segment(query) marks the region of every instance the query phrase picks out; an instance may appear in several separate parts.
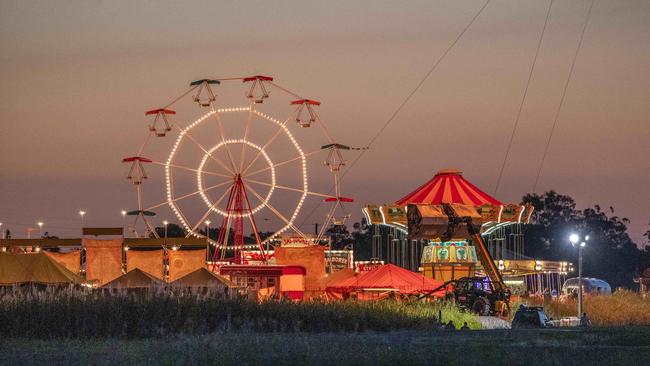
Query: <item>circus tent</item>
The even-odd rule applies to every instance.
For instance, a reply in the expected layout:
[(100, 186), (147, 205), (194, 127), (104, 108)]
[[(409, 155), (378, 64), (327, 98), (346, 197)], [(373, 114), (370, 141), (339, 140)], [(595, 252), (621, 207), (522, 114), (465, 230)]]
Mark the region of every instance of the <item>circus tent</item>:
[(165, 286), (165, 282), (162, 281), (148, 273), (143, 271), (138, 268), (134, 269), (100, 287), (102, 288), (115, 289), (126, 289), (159, 287)]
[(452, 169), (445, 169), (437, 172), (433, 178), (407, 195), (396, 201), (396, 205), (419, 204), (434, 204), (453, 203), (469, 205), (481, 205), (486, 204), (501, 205), (501, 202), (479, 189), (463, 177), (461, 171)]
[(42, 252), (38, 253), (21, 254), (5, 253), (0, 253), (0, 285), (11, 285), (29, 283), (48, 285), (59, 285), (82, 284), (83, 280), (77, 275), (66, 268)]
[[(396, 291), (403, 294), (417, 294), (429, 292), (443, 285), (443, 282), (428, 278), (422, 275), (391, 264), (386, 264), (360, 275), (340, 278), (338, 281), (331, 281), (327, 286), (328, 292), (340, 292), (371, 291), (375, 290), (388, 291)], [(433, 296), (444, 296), (444, 289), (442, 289)]]

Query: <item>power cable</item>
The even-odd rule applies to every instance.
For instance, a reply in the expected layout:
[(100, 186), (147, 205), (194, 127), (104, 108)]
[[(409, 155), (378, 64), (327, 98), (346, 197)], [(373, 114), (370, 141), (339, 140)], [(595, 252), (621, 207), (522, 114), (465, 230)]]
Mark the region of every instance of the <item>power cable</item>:
[(543, 154), (536, 176), (532, 191), (534, 193), (536, 192), (540, 177), (554, 132), (557, 126), (558, 118), (565, 100), (567, 90), (573, 73), (577, 58), (583, 42), (583, 40), (595, 0), (592, 0), (587, 12), (585, 20), (580, 36), (579, 40), (564, 87), (562, 93), (560, 102), (556, 111), (552, 127), (549, 135), (546, 144)]
[[(463, 29), (454, 40), (447, 48), (441, 56), (437, 59), (424, 76), (410, 93), (406, 97), (373, 137), (361, 152), (341, 175), (339, 181), (341, 181), (363, 156), (368, 151), (370, 147), (396, 117), (413, 96), (421, 87), (433, 72), (454, 47), (492, 0), (487, 0), (484, 4), (472, 18), (468, 24)], [(302, 227), (320, 206), (323, 202), (319, 202), (317, 206), (308, 214), (299, 227)], [(330, 194), (336, 187), (332, 186), (327, 194)]]
[(496, 196), (501, 182), (505, 167), (507, 163), (517, 129), (528, 92), (532, 77), (538, 57), (541, 47), (543, 39), (547, 26), (551, 10), (554, 0), (550, 0), (542, 30), (538, 41), (536, 50), (522, 97), (519, 107), (511, 133), (506, 151), (495, 186), (492, 196)]

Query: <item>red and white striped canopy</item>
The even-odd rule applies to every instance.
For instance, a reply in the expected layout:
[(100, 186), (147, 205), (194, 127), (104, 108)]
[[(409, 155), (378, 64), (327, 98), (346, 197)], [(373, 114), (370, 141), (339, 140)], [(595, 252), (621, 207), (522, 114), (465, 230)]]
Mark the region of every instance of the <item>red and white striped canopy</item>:
[(462, 177), (462, 172), (454, 169), (446, 169), (440, 171), (430, 180), (412, 192), (395, 202), (399, 205), (414, 204), (434, 204), (453, 203), (471, 205), (481, 205), (486, 204), (501, 205), (501, 202), (482, 191)]

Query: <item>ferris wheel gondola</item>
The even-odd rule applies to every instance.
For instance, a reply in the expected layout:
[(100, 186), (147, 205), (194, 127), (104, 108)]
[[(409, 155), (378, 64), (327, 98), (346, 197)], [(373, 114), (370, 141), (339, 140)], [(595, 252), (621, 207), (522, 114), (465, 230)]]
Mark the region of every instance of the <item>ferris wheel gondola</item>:
[[(296, 118), (295, 120), (301, 127), (306, 128), (310, 127), (312, 123), (316, 122), (318, 118), (313, 108), (315, 106), (319, 106), (322, 104), (317, 101), (309, 99), (302, 99), (298, 100), (295, 100), (290, 103), (293, 105), (298, 105), (296, 112)], [(309, 118), (303, 118), (303, 111), (306, 109)]]
[(253, 100), (254, 103), (263, 103), (263, 101), (269, 97), (269, 92), (268, 88), (265, 84), (269, 82), (273, 81), (273, 77), (258, 75), (254, 76), (248, 77), (241, 79), (245, 83), (251, 83), (250, 88), (246, 95), (247, 98)]
[[(211, 87), (211, 85), (220, 85), (220, 80), (204, 79), (200, 79), (202, 80), (197, 80), (190, 83), (190, 86), (199, 88), (193, 98), (194, 102), (196, 102), (199, 106), (204, 107), (210, 107), (212, 103), (216, 101), (216, 96)], [(204, 92), (208, 95), (204, 97), (200, 93)]]
[[(174, 111), (169, 109), (159, 108), (160, 109), (150, 110), (145, 112), (145, 116), (154, 115), (155, 116), (152, 122), (149, 126), (149, 130), (154, 133), (158, 137), (165, 137), (166, 133), (172, 130), (170, 118), (171, 115), (175, 115), (177, 113)], [(158, 127), (158, 123), (161, 121), (165, 124), (160, 128)]]

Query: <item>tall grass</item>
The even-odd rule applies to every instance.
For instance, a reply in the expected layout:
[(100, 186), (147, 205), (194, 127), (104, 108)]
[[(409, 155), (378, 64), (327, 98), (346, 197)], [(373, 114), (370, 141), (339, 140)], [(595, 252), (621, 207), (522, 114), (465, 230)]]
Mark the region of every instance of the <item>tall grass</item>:
[[(436, 305), (425, 303), (401, 303), (393, 301), (369, 302), (304, 302), (298, 303), (278, 301), (256, 302), (240, 299), (224, 299), (220, 293), (179, 292), (160, 289), (135, 292), (122, 291), (114, 293), (75, 289), (63, 289), (39, 291), (33, 288), (21, 291), (10, 290), (0, 291), (0, 334), (6, 337), (57, 338), (73, 338), (86, 337), (147, 338), (167, 336), (177, 334), (194, 335), (233, 331), (278, 332), (347, 332), (413, 330), (430, 331), (438, 329)], [(443, 310), (443, 320), (451, 319), (459, 327), (464, 320), (473, 328), (480, 327), (476, 318), (447, 305)]]
[[(585, 295), (583, 300), (584, 310), (593, 325), (598, 326), (628, 326), (632, 325), (645, 326), (650, 325), (650, 299), (645, 299), (641, 297), (639, 293), (627, 290), (619, 290), (609, 296), (595, 296)], [(577, 316), (577, 299), (570, 299), (563, 301), (553, 301), (545, 303), (540, 298), (531, 298), (521, 301), (530, 305), (544, 306), (546, 314), (556, 319), (568, 316)]]

